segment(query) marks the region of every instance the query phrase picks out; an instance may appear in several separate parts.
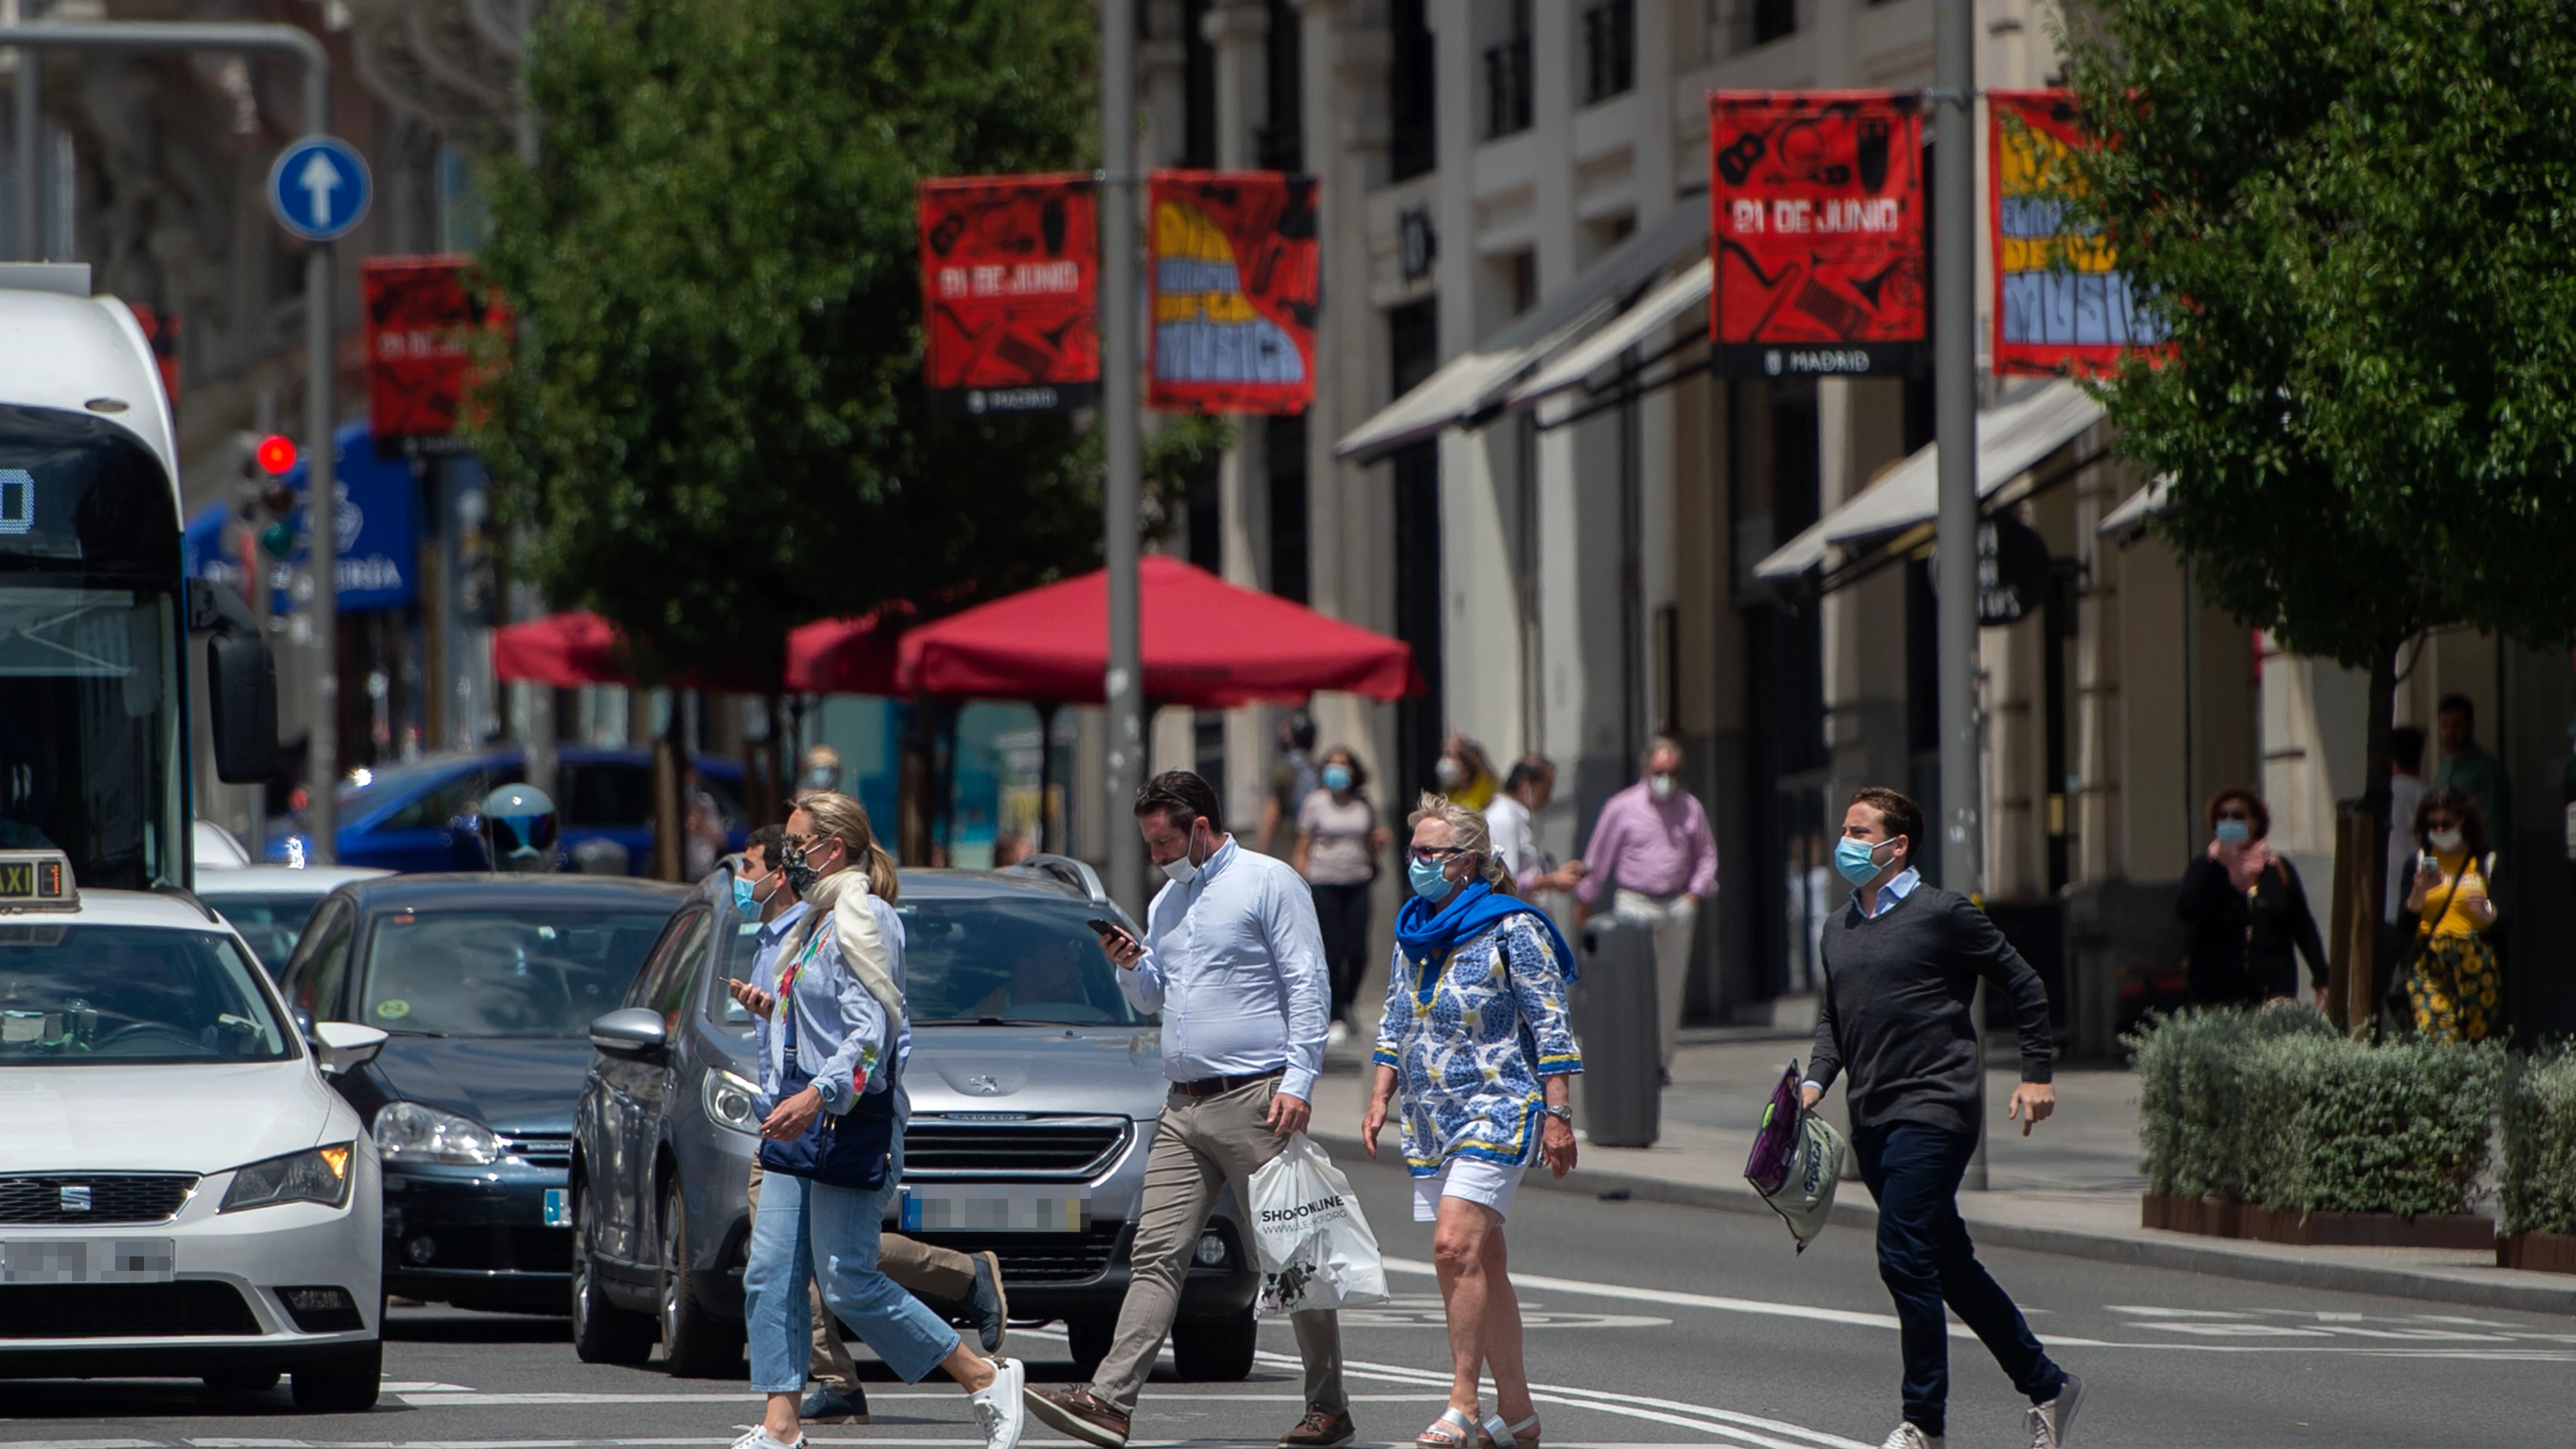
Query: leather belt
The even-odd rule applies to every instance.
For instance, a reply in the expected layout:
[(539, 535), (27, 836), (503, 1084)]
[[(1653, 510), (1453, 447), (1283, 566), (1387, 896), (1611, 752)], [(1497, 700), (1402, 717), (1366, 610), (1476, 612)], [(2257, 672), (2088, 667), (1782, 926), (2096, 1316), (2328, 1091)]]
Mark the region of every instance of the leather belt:
[(1202, 1099), (1226, 1093), (1261, 1082), (1279, 1079), (1285, 1074), (1283, 1067), (1262, 1072), (1242, 1075), (1210, 1077), (1170, 1084), (1170, 1091), (1174, 1094), (1193, 1099)]

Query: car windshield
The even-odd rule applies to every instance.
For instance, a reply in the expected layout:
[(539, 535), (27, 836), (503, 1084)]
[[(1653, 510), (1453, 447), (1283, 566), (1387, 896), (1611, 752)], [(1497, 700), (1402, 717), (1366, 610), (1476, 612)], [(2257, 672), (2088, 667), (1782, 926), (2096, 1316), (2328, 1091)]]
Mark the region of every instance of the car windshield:
[(618, 1006), (671, 912), (531, 902), (504, 910), (402, 911), (379, 916), (369, 931), (368, 966), (360, 1020), (396, 1033), (478, 1038), (574, 1038), (584, 1036), (593, 1018)]
[(979, 898), (902, 900), (897, 909), (905, 929), (906, 996), (910, 1019), (916, 1026), (996, 1021), (1078, 1025), (1143, 1025), (1149, 1018), (1129, 1004), (1116, 979), (1116, 971), (1085, 922), (1102, 911), (1080, 902), (1014, 894)]
[(244, 937), (263, 969), (274, 981), (292, 954), (308, 919), (326, 896), (309, 892), (226, 891), (200, 890), (199, 895)]
[(214, 931), (131, 926), (55, 924), (0, 924), (0, 1067), (282, 1061), (296, 1055), (291, 1040), (255, 978), (257, 969), (231, 937)]

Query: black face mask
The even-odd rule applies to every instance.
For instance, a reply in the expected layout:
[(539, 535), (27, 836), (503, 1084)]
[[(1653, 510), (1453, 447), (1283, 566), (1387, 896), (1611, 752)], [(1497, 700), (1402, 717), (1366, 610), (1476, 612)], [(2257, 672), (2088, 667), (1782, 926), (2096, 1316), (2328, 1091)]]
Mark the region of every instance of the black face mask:
[(801, 897), (808, 892), (819, 878), (819, 871), (809, 862), (807, 846), (786, 846), (781, 853), (781, 866), (789, 887)]

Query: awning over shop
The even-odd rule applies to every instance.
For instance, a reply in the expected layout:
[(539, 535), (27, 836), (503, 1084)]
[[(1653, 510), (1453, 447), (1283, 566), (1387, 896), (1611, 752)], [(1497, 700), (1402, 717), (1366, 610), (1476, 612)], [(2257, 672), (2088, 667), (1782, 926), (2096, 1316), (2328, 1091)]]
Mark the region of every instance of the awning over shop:
[(1514, 389), (1531, 371), (1630, 311), (1659, 280), (1697, 260), (1705, 267), (1710, 212), (1705, 196), (1686, 196), (1533, 309), (1465, 354), (1455, 357), (1338, 442), (1335, 455), (1343, 460), (1366, 463), (1453, 426), (1481, 424), (1512, 404)]
[(845, 693), (890, 696), (898, 693), (897, 678), (900, 636), (914, 622), (916, 611), (910, 602), (896, 601), (856, 617), (815, 621), (790, 631), (787, 639), (786, 684), (789, 690), (802, 693)]
[(2102, 519), (2097, 528), (2099, 536), (2126, 540), (2143, 531), (2150, 516), (2162, 513), (2168, 505), (2172, 486), (2170, 475), (2158, 477), (2134, 494)]
[[(491, 645), (493, 669), (497, 680), (573, 688), (590, 685), (630, 686), (637, 683), (627, 665), (624, 639), (611, 622), (589, 610), (576, 610), (493, 629)], [(688, 673), (669, 681), (674, 687), (718, 692), (765, 693), (777, 688), (775, 680), (764, 680), (751, 671), (731, 670), (719, 675)]]
[[(1755, 569), (1757, 578), (1788, 581), (1823, 565), (1830, 547), (1852, 548), (1932, 523), (1938, 516), (1938, 443), (1926, 446), (1763, 560)], [(2102, 420), (2103, 408), (2073, 382), (2056, 379), (2016, 393), (1979, 415), (1977, 488), (1982, 505), (1990, 509), (2016, 501), (2029, 490), (2011, 486), (2048, 456)]]
[(1691, 265), (1653, 290), (1630, 308), (1513, 388), (1506, 399), (1506, 408), (1523, 407), (1584, 384), (1589, 377), (1632, 348), (1651, 341), (1660, 341), (1662, 331), (1677, 319), (1694, 312), (1705, 318), (1705, 305), (1713, 286), (1713, 263), (1704, 253)]

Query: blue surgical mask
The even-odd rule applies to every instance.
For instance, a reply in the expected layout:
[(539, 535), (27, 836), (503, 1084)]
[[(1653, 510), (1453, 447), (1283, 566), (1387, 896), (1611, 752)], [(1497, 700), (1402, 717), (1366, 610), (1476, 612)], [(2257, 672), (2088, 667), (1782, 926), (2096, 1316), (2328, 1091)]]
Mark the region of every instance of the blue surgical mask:
[(1874, 860), (1875, 845), (1871, 842), (1845, 837), (1838, 841), (1835, 853), (1835, 862), (1838, 873), (1854, 887), (1865, 886), (1878, 875), (1883, 866)]
[(1416, 896), (1427, 901), (1435, 901), (1448, 894), (1454, 884), (1444, 874), (1444, 863), (1439, 861), (1412, 860), (1408, 867), (1408, 877), (1411, 888)]
[(755, 917), (758, 913), (758, 903), (754, 896), (751, 880), (737, 874), (732, 881), (734, 902), (739, 912), (746, 917)]
[(1325, 766), (1321, 773), (1321, 781), (1326, 789), (1338, 792), (1349, 789), (1352, 784), (1352, 773), (1347, 766), (1336, 763)]
[(2216, 822), (2214, 829), (2215, 838), (2219, 843), (2232, 846), (2246, 843), (2250, 838), (2250, 827), (2247, 821), (2240, 819), (2223, 819)]

